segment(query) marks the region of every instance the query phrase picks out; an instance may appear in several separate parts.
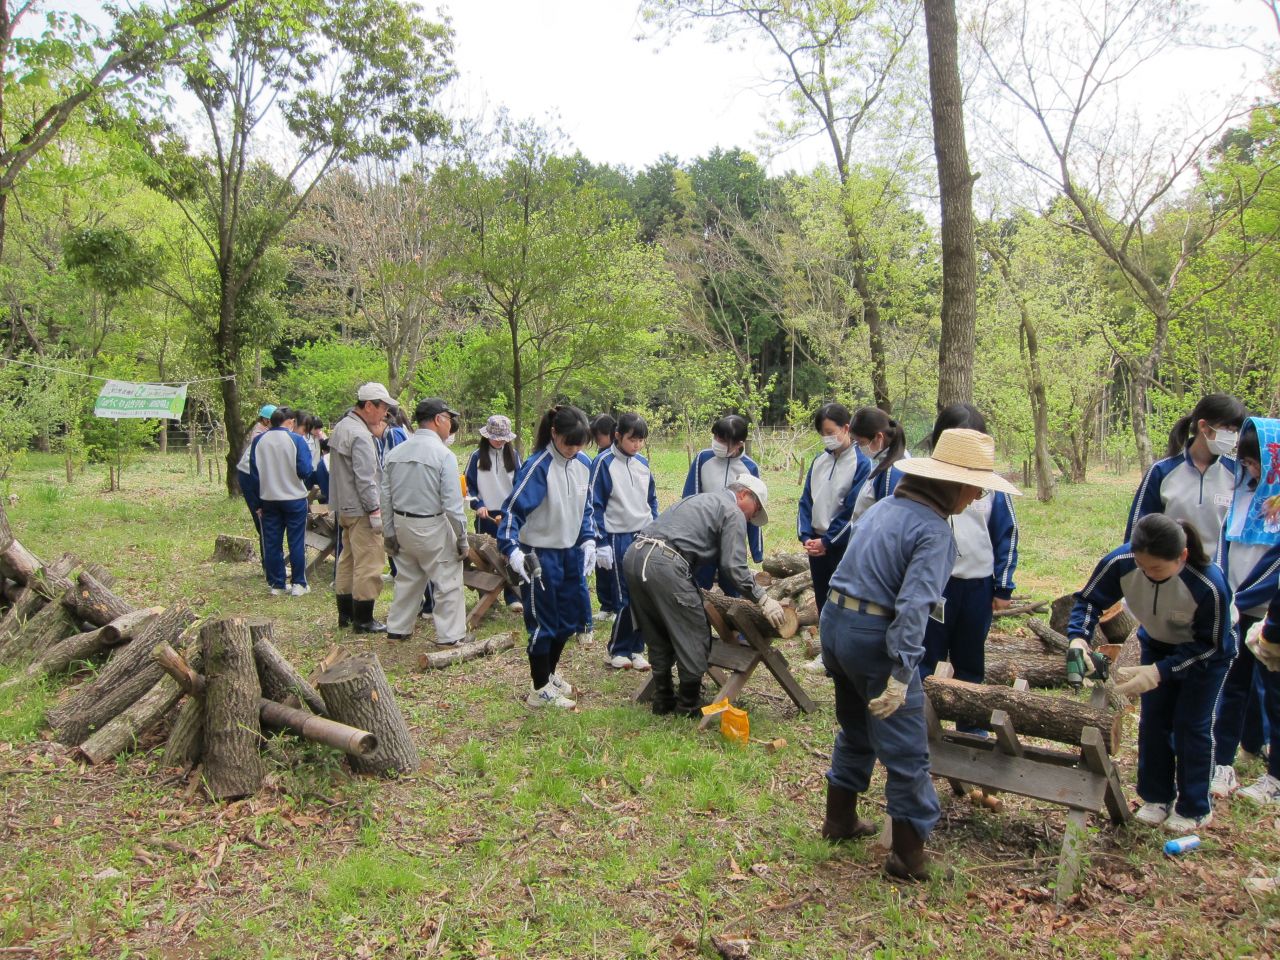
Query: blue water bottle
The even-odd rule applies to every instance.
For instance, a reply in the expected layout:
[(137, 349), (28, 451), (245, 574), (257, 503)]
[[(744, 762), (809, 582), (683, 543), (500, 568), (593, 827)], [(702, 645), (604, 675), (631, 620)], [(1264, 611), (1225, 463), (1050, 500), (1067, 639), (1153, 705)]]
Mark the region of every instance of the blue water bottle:
[(1201, 841), (1198, 835), (1190, 835), (1167, 841), (1164, 847), (1165, 854), (1172, 856), (1181, 854), (1194, 849), (1200, 845)]

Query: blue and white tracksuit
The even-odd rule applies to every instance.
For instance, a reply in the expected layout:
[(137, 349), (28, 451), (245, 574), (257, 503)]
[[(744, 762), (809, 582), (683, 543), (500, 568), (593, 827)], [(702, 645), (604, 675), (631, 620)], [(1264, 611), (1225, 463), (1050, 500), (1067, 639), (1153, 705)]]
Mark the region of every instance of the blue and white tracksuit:
[(1131, 547), (1126, 543), (1101, 559), (1084, 588), (1077, 593), (1068, 628), (1068, 637), (1090, 640), (1103, 612), (1122, 598), (1141, 625), (1138, 631), (1142, 664), (1157, 664), (1161, 681), (1155, 689), (1142, 695), (1138, 739), (1138, 793), (1146, 803), (1177, 803), (1176, 813), (1193, 819), (1210, 812), (1209, 786), (1214, 764), (1212, 727), (1215, 709), (1236, 648), (1229, 610), (1231, 595), (1220, 568), (1212, 564), (1202, 571), (1187, 563), (1177, 576), (1155, 583), (1138, 568)]
[[(1280, 716), (1280, 684), (1274, 684), (1275, 692), (1268, 691), (1265, 674), (1269, 673), (1242, 642), (1248, 630), (1267, 613), (1267, 606), (1280, 589), (1280, 544), (1268, 545), (1229, 540), (1228, 533), (1239, 535), (1256, 491), (1256, 483), (1242, 475), (1234, 493), (1236, 529), (1231, 532), (1224, 526), (1218, 549), (1217, 563), (1224, 573), (1240, 618), (1236, 628), (1237, 656), (1226, 677), (1214, 725), (1215, 764), (1227, 766), (1233, 765), (1245, 728), (1250, 706), (1258, 708), (1261, 715), (1255, 718), (1262, 727), (1262, 716), (1266, 716), (1273, 737), (1280, 742), (1277, 720)], [(1254, 732), (1254, 738), (1265, 742), (1260, 732)]]
[[(595, 591), (598, 607), (602, 613), (617, 615), (619, 611), (616, 598), (617, 590), (615, 579), (620, 573), (622, 567), (616, 566), (612, 569), (597, 568), (595, 572)], [(595, 466), (604, 455), (614, 448), (610, 446), (598, 450), (597, 454), (592, 460), (592, 475), (595, 476)], [(592, 612), (588, 610), (588, 618)], [(599, 521), (597, 517), (597, 526)]]
[[(734, 457), (725, 458), (717, 456), (713, 450), (708, 448), (699, 452), (689, 470), (682, 493), (682, 499), (696, 494), (724, 489), (740, 475), (746, 473), (756, 477), (760, 476), (758, 465), (744, 453)], [(747, 543), (750, 556), (755, 563), (763, 562), (763, 537), (759, 527), (748, 523)], [(710, 589), (717, 579), (717, 569), (710, 564), (694, 570), (694, 580), (701, 589)], [(726, 596), (735, 597), (740, 596), (734, 584), (722, 582), (720, 586)]]
[(256, 422), (246, 442), (240, 459), (237, 464), (237, 477), (240, 490), (250, 513), (259, 545), (259, 556), (265, 574), (266, 568), (263, 546), (261, 520), (257, 512), (260, 506), (257, 482), (251, 474), (250, 458), (253, 441), (269, 429)]
[[(937, 510), (899, 493), (874, 504), (857, 522), (844, 556), (831, 579), (831, 592), (884, 607), (891, 615), (878, 615), (828, 601), (819, 619), (823, 663), (834, 682), (836, 714), (839, 725), (827, 778), (833, 784), (860, 794), (867, 790), (876, 759), (888, 770), (885, 794), (890, 817), (909, 822), (920, 836), (926, 839), (939, 818), (940, 807), (930, 774), (924, 692), (917, 665), (924, 653), (923, 636), (930, 609), (939, 601), (956, 552), (949, 524)], [(905, 703), (884, 720), (871, 715), (866, 704), (884, 692), (890, 675), (907, 686)]]
[(815, 457), (808, 471), (798, 506), (797, 535), (801, 545), (812, 539), (820, 538), (827, 549), (823, 555), (808, 557), (817, 607), (819, 614), (825, 602), (830, 580), (848, 545), (855, 505), (871, 470), (871, 462), (855, 444), (842, 451), (824, 451)]
[(598, 591), (604, 574), (609, 573), (608, 583), (613, 592), (609, 599), (611, 607), (600, 606), (616, 612), (608, 649), (611, 656), (629, 656), (644, 652), (644, 641), (630, 609), (630, 598), (622, 561), (636, 534), (659, 516), (655, 482), (647, 459), (639, 454), (628, 456), (615, 445), (599, 455), (592, 466), (592, 507), (597, 548), (608, 545), (614, 554), (612, 571), (596, 570)]
[(305, 534), (306, 530), (308, 481), (313, 471), (309, 449), (301, 436), (281, 426), (269, 429), (254, 439), (249, 450), (250, 474), (257, 489), (262, 517), (263, 562), (270, 588), (282, 589), (285, 585), (285, 571), (282, 549), (287, 532), (292, 584), (306, 586)]
[(1134, 523), (1147, 514), (1162, 513), (1176, 520), (1186, 520), (1198, 531), (1206, 552), (1211, 552), (1218, 541), (1235, 485), (1235, 461), (1227, 457), (1218, 457), (1202, 474), (1195, 466), (1187, 448), (1180, 453), (1157, 461), (1145, 474), (1132, 503), (1124, 535), (1126, 543), (1131, 540)]
[(517, 471), (513, 490), (503, 505), (498, 537), (501, 550), (508, 558), (516, 549), (536, 555), (541, 565), (541, 577), (521, 586), (524, 619), (529, 635), (528, 654), (533, 655), (551, 654), (555, 660), (567, 639), (582, 628), (582, 608), (589, 605), (582, 545), (595, 537), (595, 528), (590, 501), (591, 462), (582, 452), (566, 460), (552, 444), (535, 452)]
[[(474, 522), (476, 532), (498, 537), (498, 521), (492, 518), (501, 512), (505, 501), (514, 487), (514, 479), (521, 465), (518, 453), (515, 454), (516, 470), (508, 471), (504, 464), (504, 450), (490, 448), (490, 469), (484, 470), (479, 469), (479, 451), (473, 451), (467, 463), (464, 473), (467, 491), (467, 503), (471, 510), (487, 509), (490, 515), (484, 518), (477, 516)], [(504, 601), (509, 604), (518, 601), (518, 594), (509, 588), (504, 590)]]
[(1018, 527), (1011, 495), (1001, 492), (993, 492), (951, 518), (957, 549), (957, 558), (944, 592), (943, 621), (929, 619), (925, 640), (926, 652), (921, 664), (922, 676), (931, 675), (938, 662), (949, 659), (958, 680), (982, 683), (985, 672), (985, 644), (992, 620), (994, 598), (1008, 599), (1012, 596), (1018, 557)]

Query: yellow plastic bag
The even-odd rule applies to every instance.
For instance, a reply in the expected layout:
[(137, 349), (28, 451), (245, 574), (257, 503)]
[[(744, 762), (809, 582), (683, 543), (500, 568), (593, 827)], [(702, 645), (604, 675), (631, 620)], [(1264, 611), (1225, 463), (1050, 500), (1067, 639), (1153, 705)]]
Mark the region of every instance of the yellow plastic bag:
[(721, 718), (721, 733), (726, 740), (746, 746), (750, 741), (750, 731), (749, 718), (746, 711), (733, 706), (724, 698), (702, 708), (704, 716), (719, 714)]

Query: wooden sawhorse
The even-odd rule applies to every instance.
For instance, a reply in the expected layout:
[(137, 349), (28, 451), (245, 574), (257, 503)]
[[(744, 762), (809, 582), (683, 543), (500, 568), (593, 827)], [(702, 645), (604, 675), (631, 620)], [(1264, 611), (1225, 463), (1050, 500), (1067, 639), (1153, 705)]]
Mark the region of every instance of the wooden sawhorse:
[(305, 537), (305, 546), (316, 551), (315, 557), (307, 564), (306, 571), (308, 583), (320, 563), (334, 555), (337, 549), (339, 533), (336, 516), (331, 513), (327, 505), (311, 502), (309, 507)]
[(507, 584), (505, 576), (506, 561), (493, 538), (482, 534), (471, 534), (469, 538), (469, 549), (464, 561), (463, 581), (465, 586), (477, 591), (479, 598), (467, 617), (467, 629), (473, 632), (487, 615), (496, 602), (502, 597)]

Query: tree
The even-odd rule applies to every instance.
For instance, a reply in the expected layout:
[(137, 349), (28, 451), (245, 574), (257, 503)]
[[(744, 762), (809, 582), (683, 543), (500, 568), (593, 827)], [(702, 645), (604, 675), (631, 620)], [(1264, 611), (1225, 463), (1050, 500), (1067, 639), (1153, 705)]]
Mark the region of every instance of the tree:
[[(213, 346), (228, 439), (227, 480), (229, 494), (236, 494), (235, 469), (245, 433), (239, 381), (250, 316), (242, 301), (251, 293), (276, 241), (309, 199), (316, 186), (335, 165), (369, 156), (388, 160), (443, 133), (446, 124), (434, 106), (434, 98), (451, 76), (449, 29), (422, 19), (414, 6), (394, 0), (242, 0), (232, 10), (224, 28), (205, 37), (177, 69), (184, 87), (196, 100), (211, 152), (195, 154), (175, 131), (153, 145), (157, 186), (179, 204), (202, 240), (215, 275)], [(275, 117), (282, 117), (292, 138), (292, 157), (280, 170), (269, 169), (256, 153), (265, 147), (266, 128)]]

